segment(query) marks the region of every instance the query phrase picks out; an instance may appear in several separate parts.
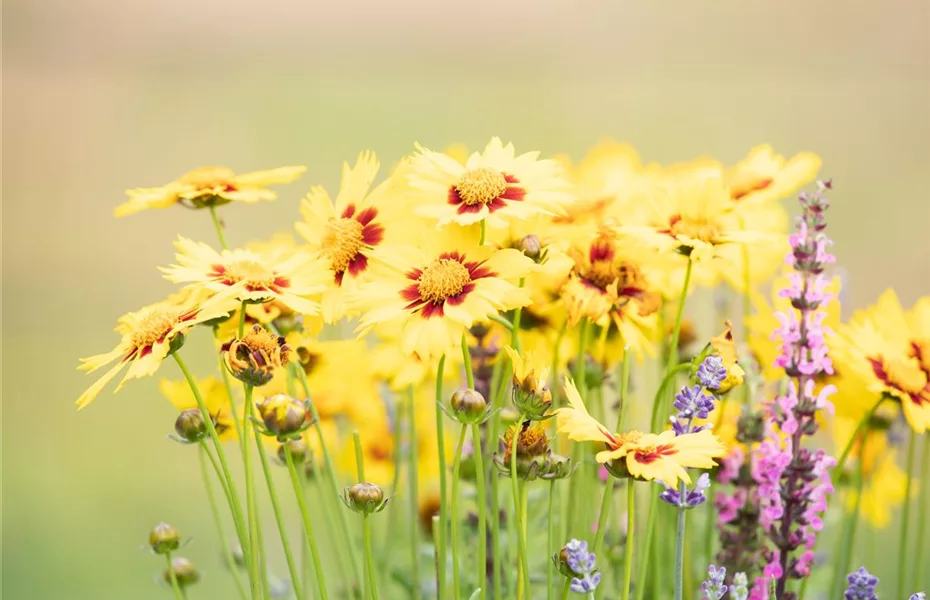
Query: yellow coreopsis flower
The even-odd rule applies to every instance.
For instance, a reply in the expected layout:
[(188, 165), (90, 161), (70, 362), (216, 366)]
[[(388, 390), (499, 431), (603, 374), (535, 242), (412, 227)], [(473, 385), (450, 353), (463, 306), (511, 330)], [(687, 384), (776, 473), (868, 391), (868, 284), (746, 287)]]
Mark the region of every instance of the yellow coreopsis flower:
[(175, 282), (190, 282), (215, 294), (208, 302), (232, 299), (239, 302), (254, 303), (277, 301), (294, 311), (309, 315), (316, 315), (319, 311), (319, 303), (307, 297), (322, 292), (333, 275), (326, 260), (298, 250), (286, 256), (273, 256), (245, 249), (216, 251), (208, 245), (180, 237), (175, 246), (178, 251), (176, 258), (179, 264), (161, 269), (168, 280)]
[(560, 291), (566, 306), (570, 325), (587, 320), (605, 329), (615, 325), (623, 340), (620, 346), (629, 345), (639, 354), (655, 354), (654, 341), (661, 295), (649, 282), (638, 254), (632, 247), (623, 243), (613, 231), (602, 227), (594, 236), (574, 246), (569, 252), (575, 263), (569, 278)]
[(739, 267), (721, 259), (725, 258), (717, 250), (728, 244), (760, 243), (771, 237), (759, 230), (741, 227), (738, 213), (734, 209), (725, 186), (721, 178), (710, 174), (705, 170), (697, 169), (693, 172), (678, 173), (658, 180), (653, 191), (647, 196), (651, 211), (644, 219), (644, 223), (620, 225), (619, 231), (636, 237), (651, 247), (664, 252), (675, 252), (687, 256), (716, 275), (723, 269), (734, 269)]
[[(236, 439), (236, 430), (229, 395), (223, 382), (211, 376), (195, 380), (198, 391), (209, 413), (213, 419), (215, 429), (220, 439)], [(180, 411), (199, 408), (192, 391), (186, 380), (170, 380), (164, 379), (159, 382), (159, 390), (162, 394), (174, 407)]]
[(393, 199), (385, 198), (391, 179), (372, 189), (370, 189), (379, 169), (379, 162), (372, 152), (363, 152), (359, 156), (353, 169), (346, 162), (343, 166), (341, 188), (334, 202), (320, 186), (312, 188), (301, 204), (302, 221), (295, 223), (296, 229), (308, 243), (310, 250), (326, 258), (332, 267), (334, 278), (322, 296), (322, 315), (325, 322), (332, 323), (347, 315), (346, 295), (357, 288), (356, 283), (368, 274), (373, 250), (381, 244), (401, 241), (407, 232), (406, 227), (398, 221), (402, 207)]
[(129, 379), (140, 378), (154, 374), (168, 355), (183, 343), (185, 334), (197, 324), (227, 317), (233, 307), (229, 302), (217, 302), (206, 308), (201, 305), (197, 294), (182, 294), (145, 307), (137, 311), (128, 313), (119, 318), (116, 330), (122, 337), (120, 342), (111, 352), (82, 359), (79, 369), (91, 372), (118, 360), (116, 364), (82, 394), (76, 402), (79, 408), (83, 408), (95, 399), (101, 390), (125, 367), (129, 369), (115, 391), (119, 391)]
[(738, 203), (763, 203), (787, 197), (816, 179), (822, 161), (818, 155), (807, 152), (802, 152), (788, 159), (775, 153), (770, 145), (760, 145), (750, 150), (747, 156), (736, 164), (726, 169), (723, 174), (724, 183), (729, 191), (731, 201)]
[(278, 196), (266, 186), (289, 183), (299, 178), (307, 169), (303, 166), (291, 166), (237, 175), (229, 168), (218, 166), (198, 168), (184, 175), (180, 179), (160, 187), (150, 188), (138, 188), (127, 190), (129, 200), (115, 209), (114, 213), (116, 217), (122, 217), (148, 209), (159, 208), (166, 208), (179, 203), (192, 208), (215, 207), (235, 201), (250, 203), (273, 200)]
[(455, 223), (469, 225), (486, 219), (491, 227), (505, 226), (508, 219), (524, 219), (538, 214), (559, 215), (573, 200), (558, 163), (552, 160), (538, 160), (538, 151), (517, 155), (512, 144), (503, 145), (500, 138), (494, 137), (482, 153), (473, 153), (464, 164), (445, 154), (436, 152), (417, 146), (418, 151), (411, 160), (407, 177), (411, 190), (410, 197), (418, 214), (435, 219), (441, 224)]
[(385, 259), (393, 268), (377, 279), (361, 285), (356, 298), (362, 311), (358, 332), (363, 335), (379, 325), (394, 322), (402, 323), (401, 348), (405, 354), (416, 354), (426, 361), (442, 355), (458, 345), (463, 332), (475, 322), (487, 320), (489, 316), (530, 303), (529, 293), (514, 283), (533, 269), (534, 262), (515, 249), (498, 249), (478, 245), (474, 228), (465, 229), (452, 226), (426, 238), (422, 247), (396, 246), (385, 250)]
[(867, 382), (867, 389), (875, 395), (876, 402), (880, 394), (888, 394), (900, 402), (907, 422), (916, 433), (930, 431), (930, 297), (921, 298), (910, 311), (905, 312), (893, 290), (888, 290), (880, 296), (876, 304), (854, 314), (849, 323), (839, 327), (840, 339), (835, 350), (835, 359), (841, 372), (850, 369)]
[(573, 382), (566, 377), (565, 388), (568, 406), (556, 410), (559, 433), (565, 433), (572, 441), (588, 441), (605, 444), (605, 449), (596, 454), (597, 463), (609, 463), (619, 460), (628, 473), (635, 478), (646, 480), (660, 480), (670, 487), (676, 487), (680, 480), (690, 485), (691, 479), (685, 468), (697, 468), (708, 469), (717, 464), (713, 459), (726, 455), (726, 449), (717, 436), (707, 429), (677, 436), (671, 429), (657, 435), (635, 431), (611, 434), (607, 428), (590, 416)]

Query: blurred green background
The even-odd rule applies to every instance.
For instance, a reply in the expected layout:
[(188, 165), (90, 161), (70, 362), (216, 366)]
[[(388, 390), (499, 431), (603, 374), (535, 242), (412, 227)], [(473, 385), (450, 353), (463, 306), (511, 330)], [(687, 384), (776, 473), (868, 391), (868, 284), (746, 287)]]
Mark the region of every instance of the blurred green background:
[[(300, 197), (311, 184), (337, 185), (341, 162), (373, 148), (387, 165), (412, 149), (414, 140), (437, 149), (456, 141), (475, 148), (496, 134), (522, 148), (581, 155), (604, 135), (635, 144), (645, 159), (670, 162), (706, 153), (732, 163), (757, 143), (770, 142), (780, 154), (815, 150), (836, 184), (830, 221), (840, 267), (848, 273), (845, 308), (863, 305), (893, 285), (907, 306), (930, 288), (927, 228), (930, 217), (930, 5), (922, 0), (870, 2), (616, 2), (532, 0), (453, 3), (401, 0), (392, 2), (7, 0), (3, 7), (3, 544), (2, 590), (7, 600), (155, 599), (171, 595), (151, 582), (163, 563), (139, 549), (153, 523), (168, 520), (199, 541), (184, 550), (207, 575), (195, 598), (223, 598), (233, 590), (223, 578), (193, 451), (165, 440), (175, 412), (157, 393), (155, 379), (131, 383), (117, 397), (107, 392), (79, 415), (72, 403), (91, 380), (76, 372), (77, 358), (111, 349), (118, 340), (111, 330), (118, 315), (162, 297), (172, 288), (154, 268), (172, 262), (171, 240), (178, 234), (214, 242), (208, 215), (180, 210), (152, 211), (116, 222), (111, 213), (126, 188), (162, 184), (198, 165), (221, 164), (242, 171), (305, 163), (309, 173), (271, 205), (223, 208), (233, 244), (291, 227)], [(203, 375), (212, 365), (203, 351), (193, 365)], [(160, 375), (178, 377), (168, 363)]]

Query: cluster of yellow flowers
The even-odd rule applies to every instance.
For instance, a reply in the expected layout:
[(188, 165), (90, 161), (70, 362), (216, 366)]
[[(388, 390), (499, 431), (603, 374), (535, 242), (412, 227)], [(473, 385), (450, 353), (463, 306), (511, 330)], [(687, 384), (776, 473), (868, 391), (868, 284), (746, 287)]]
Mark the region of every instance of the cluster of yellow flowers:
[[(772, 331), (778, 325), (773, 312), (784, 299), (767, 300), (756, 290), (782, 271), (789, 217), (779, 201), (815, 179), (821, 160), (808, 152), (787, 159), (766, 146), (754, 147), (743, 160), (728, 166), (707, 157), (672, 166), (644, 164), (630, 146), (613, 142), (600, 143), (577, 165), (564, 156), (541, 160), (537, 152), (520, 154), (496, 137), (480, 152), (415, 150), (378, 183), (379, 162), (372, 152), (362, 152), (353, 165), (345, 164), (336, 197), (317, 185), (302, 199), (294, 236), (286, 233), (230, 249), (216, 209), (230, 202), (257, 203), (277, 198), (268, 185), (290, 183), (305, 173), (305, 167), (287, 167), (238, 175), (224, 167), (199, 168), (164, 186), (129, 190), (129, 200), (115, 210), (117, 217), (177, 205), (211, 212), (221, 246), (178, 238), (176, 264), (160, 269), (169, 281), (185, 284), (175, 295), (120, 317), (116, 331), (122, 336), (113, 351), (84, 359), (81, 368), (91, 372), (112, 365), (76, 402), (83, 409), (125, 368), (122, 381), (153, 375), (198, 324), (210, 325), (230, 371), (250, 369), (263, 380), (256, 401), (295, 390), (296, 382), (287, 375), (287, 360), (299, 365), (320, 417), (336, 440), (344, 418), (362, 433), (370, 479), (386, 481), (395, 475), (394, 440), (382, 388), (420, 397), (443, 359), (446, 376), (458, 381), (461, 338), (479, 324), (489, 339), (519, 339), (556, 378), (578, 352), (579, 341), (564, 332), (584, 322), (590, 330), (587, 354), (605, 370), (622, 359), (626, 349), (639, 358), (677, 350), (686, 335), (668, 347), (669, 324), (690, 289), (724, 284), (753, 301), (757, 314), (745, 316), (749, 343), (765, 377), (774, 377)], [(876, 413), (890, 421), (899, 405), (916, 432), (930, 428), (930, 299), (924, 298), (907, 314), (890, 292), (873, 308), (853, 316), (848, 324), (829, 323), (836, 335), (837, 425), (831, 429), (841, 446), (880, 394), (897, 400)], [(206, 378), (196, 383), (223, 436), (235, 436), (235, 401), (220, 379)], [(893, 456), (881, 429), (862, 448), (863, 460), (879, 473)], [(606, 462), (625, 445), (585, 419), (569, 431), (573, 438), (607, 441)], [(436, 450), (426, 440), (435, 435), (424, 418), (418, 444), (423, 472), (435, 471)], [(161, 389), (180, 410), (196, 406), (189, 388), (166, 380)], [(355, 321), (357, 339), (318, 340), (325, 325)], [(674, 483), (688, 464), (658, 470), (652, 476)], [(567, 385), (567, 407), (588, 415), (572, 384)], [(275, 332), (269, 339), (245, 339), (254, 324)], [(697, 467), (718, 453), (697, 441)], [(645, 434), (651, 447), (664, 447), (666, 434)], [(877, 521), (887, 521), (887, 507), (873, 497)], [(885, 484), (868, 486), (877, 494), (891, 494)]]

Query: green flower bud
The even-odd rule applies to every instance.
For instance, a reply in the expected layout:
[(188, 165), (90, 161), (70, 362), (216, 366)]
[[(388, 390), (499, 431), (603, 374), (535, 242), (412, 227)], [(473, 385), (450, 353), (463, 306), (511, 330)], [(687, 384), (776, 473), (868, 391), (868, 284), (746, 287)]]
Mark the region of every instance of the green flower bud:
[(160, 523), (153, 528), (149, 536), (149, 543), (153, 551), (157, 554), (166, 554), (179, 548), (180, 544), (180, 538), (176, 529), (172, 526), (166, 523)]

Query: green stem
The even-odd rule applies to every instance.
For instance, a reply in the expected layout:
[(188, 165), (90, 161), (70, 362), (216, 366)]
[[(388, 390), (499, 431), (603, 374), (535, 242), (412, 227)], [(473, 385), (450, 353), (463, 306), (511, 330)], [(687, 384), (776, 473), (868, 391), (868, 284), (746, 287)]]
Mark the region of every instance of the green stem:
[(175, 596), (176, 600), (183, 600), (183, 595), (172, 564), (171, 556), (171, 552), (166, 552), (167, 571), (169, 575), (170, 583)]
[(852, 510), (847, 517), (846, 525), (843, 529), (844, 535), (840, 536), (840, 547), (837, 548), (836, 555), (841, 558), (834, 575), (830, 598), (839, 598), (843, 580), (846, 574), (850, 572), (850, 563), (852, 559), (853, 549), (855, 545), (856, 531), (859, 519), (864, 480), (864, 461), (860, 458), (857, 471), (856, 490), (856, 496)]
[(627, 479), (626, 483), (627, 487), (627, 535), (624, 556), (623, 579), (623, 585), (621, 591), (621, 600), (629, 600), (631, 580), (634, 544), (635, 514), (634, 515), (635, 495), (635, 490), (632, 479)]
[(521, 600), (524, 593), (529, 594), (529, 578), (528, 563), (526, 539), (524, 535), (524, 521), (527, 516), (521, 513), (520, 499), (521, 495), (517, 470), (516, 452), (518, 440), (525, 415), (521, 415), (514, 427), (514, 433), (511, 440), (510, 455), (511, 478), (512, 494), (516, 519), (516, 529), (518, 545), (518, 556), (519, 562), (518, 566), (519, 574), (517, 585), (517, 600)]
[(229, 492), (222, 478), (222, 473), (215, 459), (210, 452), (204, 441), (198, 443), (199, 449), (198, 455), (204, 487), (216, 528), (226, 566), (230, 570), (239, 597), (243, 600), (247, 599), (247, 594), (234, 561), (231, 548), (225, 533), (225, 529), (213, 489), (210, 480), (207, 462), (207, 456), (212, 464), (228, 501)]
[(478, 513), (478, 527), (477, 534), (478, 540), (477, 583), (480, 587), (479, 600), (484, 600), (487, 586), (487, 578), (486, 574), (487, 564), (487, 503), (486, 486), (480, 428), (477, 423), (472, 423), (471, 428), (474, 449)]
[[(930, 495), (930, 452), (930, 434), (924, 432), (924, 443), (921, 455), (922, 476), (919, 481), (920, 487), (918, 499), (918, 506), (917, 545), (914, 564), (919, 566), (923, 564), (923, 557), (927, 517), (927, 513), (930, 509), (927, 500)], [(911, 588), (916, 589), (921, 587), (920, 576), (923, 569), (919, 568), (914, 571), (914, 579)]]
[(446, 530), (447, 526), (446, 471), (444, 428), (441, 406), (443, 399), (443, 374), (445, 362), (445, 354), (440, 359), (437, 369), (436, 383), (435, 414), (438, 454), (440, 489), (440, 506), (438, 540), (438, 547), (436, 548), (438, 572), (439, 598), (445, 597), (446, 579)]
[[(511, 345), (518, 353), (522, 353), (519, 336), (522, 313), (522, 307), (517, 307), (514, 312), (513, 323), (511, 331), (512, 335)], [(519, 287), (523, 288), (526, 280), (522, 277), (519, 281)]]
[(276, 490), (270, 466), (264, 446), (260, 436), (256, 430), (255, 440), (272, 507), (280, 537), (295, 596), (299, 600), (303, 597), (300, 587), (300, 572), (293, 557), (288, 538), (287, 529)]
[(372, 553), (371, 532), (371, 528), (368, 514), (363, 514), (363, 535), (365, 550), (365, 560), (367, 567), (370, 590), (372, 600), (378, 600), (379, 596), (374, 569), (374, 562)]
[(407, 454), (408, 464), (408, 491), (410, 503), (410, 535), (411, 565), (413, 596), (414, 600), (419, 600), (421, 595), (421, 588), (419, 566), (419, 538), (417, 526), (418, 518), (418, 437), (416, 421), (415, 389), (412, 384), (409, 388), (408, 398), (409, 437)]
[(210, 206), (209, 209), (210, 215), (218, 237), (223, 250), (228, 250), (228, 245), (225, 238), (223, 225), (217, 213), (215, 206)]
[(319, 592), (322, 600), (328, 600), (328, 594), (325, 582), (325, 575), (321, 562), (320, 555), (304, 493), (304, 489), (298, 474), (289, 445), (284, 445), (286, 462), (300, 511), (307, 541), (309, 545)]
[(916, 442), (916, 432), (911, 428), (908, 445), (907, 470), (907, 479), (905, 491), (903, 511), (901, 523), (901, 532), (899, 540), (897, 581), (895, 597), (903, 598), (905, 594), (905, 583), (908, 566), (911, 562), (906, 560), (908, 547), (908, 535), (911, 527), (910, 518), (910, 512)]
[[(675, 574), (674, 600), (682, 600), (683, 586), (684, 562), (684, 548), (686, 517), (686, 508), (682, 502), (678, 507), (676, 537)], [(686, 496), (687, 490), (684, 482), (681, 482), (679, 488), (680, 496), (683, 501)]]
[(671, 341), (668, 360), (666, 368), (666, 372), (670, 372), (677, 363), (678, 359), (678, 347), (681, 325), (689, 287), (692, 271), (693, 263), (689, 255), (687, 262), (684, 280), (679, 300)]
[[(324, 438), (321, 422), (316, 406), (312, 401), (306, 374), (299, 365), (294, 364), (294, 370), (298, 375), (306, 398), (310, 403), (311, 416), (314, 421), (314, 427), (323, 456), (325, 468), (325, 477), (329, 485), (331, 497), (336, 499), (340, 495), (335, 473), (336, 473), (333, 462)], [(361, 576), (355, 554), (351, 551), (352, 539), (345, 510), (336, 510), (339, 533), (343, 541), (350, 549), (348, 555), (354, 577), (353, 581), (357, 582), (361, 580)], [(349, 589), (354, 586), (350, 582)], [(348, 572), (345, 577), (349, 577)]]
[[(222, 478), (226, 483), (226, 487), (229, 491), (228, 501), (238, 538), (244, 554), (248, 557), (251, 553), (246, 551), (247, 541), (245, 524), (243, 519), (241, 505), (235, 485), (229, 470), (227, 460), (210, 414), (202, 397), (194, 379), (183, 360), (178, 352), (174, 352), (173, 355), (193, 394), (205, 423), (208, 434), (213, 444), (222, 469)], [(252, 577), (258, 573), (251, 573), (250, 577), (253, 597), (258, 598), (257, 577)]]
[[(548, 516), (547, 537), (546, 552), (547, 556), (551, 556), (553, 553), (554, 524), (555, 516), (553, 508), (555, 492), (555, 479), (549, 481)], [(555, 566), (553, 560), (547, 560), (547, 600), (553, 600), (553, 586)]]
[(466, 335), (463, 331), (461, 338), (461, 348), (466, 375), (467, 388), (474, 389), (474, 380), (471, 357), (467, 341)]
[(459, 532), (458, 497), (458, 487), (460, 476), (461, 457), (467, 430), (467, 425), (463, 423), (461, 429), (454, 456), (452, 485), (450, 503), (451, 536), (452, 550), (453, 584), (453, 599), (458, 600), (460, 595), (459, 541), (458, 536)]

